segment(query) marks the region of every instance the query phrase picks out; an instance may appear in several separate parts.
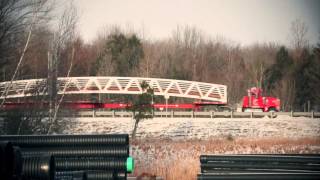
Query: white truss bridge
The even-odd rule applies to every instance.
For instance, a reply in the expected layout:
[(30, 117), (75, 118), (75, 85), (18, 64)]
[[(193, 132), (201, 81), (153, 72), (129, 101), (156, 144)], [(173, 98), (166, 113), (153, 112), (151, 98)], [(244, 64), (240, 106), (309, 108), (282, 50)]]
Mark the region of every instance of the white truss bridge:
[[(171, 79), (150, 78), (134, 77), (101, 77), (60, 77), (57, 82), (58, 94), (93, 94), (97, 93), (114, 94), (141, 94), (142, 90), (140, 84), (144, 81), (148, 83), (154, 90), (154, 95), (163, 96), (166, 98), (173, 97), (179, 97), (213, 101), (221, 103), (227, 103), (227, 86), (218, 84), (207, 83), (191, 81), (187, 81)], [(18, 80), (11, 83), (9, 81), (0, 83), (0, 99), (9, 98), (17, 98), (40, 95), (47, 95), (47, 79), (30, 79), (28, 80)], [(8, 92), (6, 98), (4, 95), (7, 88)]]

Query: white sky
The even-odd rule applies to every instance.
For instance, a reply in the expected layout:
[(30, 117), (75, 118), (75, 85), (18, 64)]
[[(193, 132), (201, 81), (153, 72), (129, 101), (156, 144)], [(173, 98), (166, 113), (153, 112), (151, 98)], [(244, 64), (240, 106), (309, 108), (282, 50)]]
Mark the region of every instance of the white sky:
[(158, 39), (170, 37), (174, 29), (179, 25), (189, 25), (194, 26), (212, 37), (221, 36), (244, 45), (260, 42), (274, 42), (289, 45), (289, 40), (290, 26), (292, 21), (298, 18), (305, 22), (308, 27), (308, 38), (312, 45), (320, 41), (320, 0), (73, 0), (76, 6), (80, 17), (78, 29), (85, 41), (89, 42), (97, 37), (97, 33), (107, 26), (116, 24), (125, 27), (130, 26), (139, 31), (143, 30), (147, 39)]

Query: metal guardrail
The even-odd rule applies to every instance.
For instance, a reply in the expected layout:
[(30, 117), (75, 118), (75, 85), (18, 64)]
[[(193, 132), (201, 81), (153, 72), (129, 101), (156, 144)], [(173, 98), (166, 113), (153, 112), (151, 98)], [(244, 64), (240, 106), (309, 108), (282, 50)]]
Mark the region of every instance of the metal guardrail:
[[(166, 112), (162, 111), (156, 111), (152, 114), (157, 118), (184, 118), (182, 117), (191, 118), (259, 118), (267, 116), (270, 118), (275, 118), (280, 115), (285, 115), (291, 117), (301, 117), (316, 118), (320, 118), (320, 112), (225, 112), (203, 111), (170, 111)], [(108, 111), (90, 110), (85, 111), (71, 112), (65, 112), (60, 115), (66, 117), (110, 117), (114, 118), (125, 117), (133, 117), (133, 113), (125, 111)]]
[[(281, 115), (292, 117), (299, 117), (316, 118), (320, 118), (320, 112), (262, 112), (225, 112), (203, 111), (167, 111), (169, 112), (161, 111), (156, 111), (152, 113), (154, 118), (212, 118), (210, 119), (219, 118), (260, 118), (264, 117), (275, 118)], [(73, 117), (71, 118), (84, 117), (94, 118), (98, 117), (115, 118), (129, 118), (133, 117), (133, 113), (128, 111), (111, 111), (93, 110), (71, 111), (65, 111), (63, 110), (59, 113), (59, 117)], [(2, 121), (1, 117), (6, 116), (3, 113), (0, 117), (0, 127)]]

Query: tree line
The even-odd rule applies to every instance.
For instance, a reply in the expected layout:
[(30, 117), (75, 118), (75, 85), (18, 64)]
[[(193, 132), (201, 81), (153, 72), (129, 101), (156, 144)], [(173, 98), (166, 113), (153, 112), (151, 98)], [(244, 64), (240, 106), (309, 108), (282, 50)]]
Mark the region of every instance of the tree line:
[[(49, 1), (5, 0), (0, 3), (1, 12), (0, 17), (1, 28), (0, 35), (0, 81), (10, 81), (16, 70), (16, 79), (48, 78), (48, 51), (55, 60), (56, 76), (135, 76), (187, 80), (223, 84), (228, 86), (228, 101), (231, 106), (241, 102), (241, 98), (246, 94), (246, 89), (255, 86), (262, 87), (265, 94), (280, 97), (282, 104), (282, 110), (288, 111), (292, 110), (299, 111), (305, 110), (308, 102), (311, 106), (311, 110), (320, 110), (320, 98), (319, 88), (320, 80), (320, 57), (319, 53), (320, 45), (310, 46), (306, 38), (307, 26), (300, 20), (293, 21), (290, 31), (290, 35), (292, 42), (290, 47), (275, 43), (261, 43), (245, 46), (221, 37), (210, 37), (194, 26), (177, 26), (169, 38), (160, 40), (144, 39), (140, 32), (129, 31), (118, 26), (110, 26), (99, 33), (93, 41), (88, 43), (83, 41), (80, 34), (77, 34), (76, 26), (70, 20), (75, 20), (74, 14), (65, 14), (58, 28), (54, 30), (47, 24), (54, 19), (50, 13), (52, 6)], [(18, 70), (17, 66), (25, 45), (32, 24), (32, 34), (22, 62)], [(92, 96), (84, 96), (83, 99), (90, 99)], [(172, 99), (171, 101), (184, 101), (180, 99)], [(36, 21), (34, 21), (36, 11)]]

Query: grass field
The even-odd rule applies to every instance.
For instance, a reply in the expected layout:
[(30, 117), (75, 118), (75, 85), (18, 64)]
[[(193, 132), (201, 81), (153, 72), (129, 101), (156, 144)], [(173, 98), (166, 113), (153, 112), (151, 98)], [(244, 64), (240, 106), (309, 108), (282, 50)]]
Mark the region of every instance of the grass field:
[(131, 152), (136, 161), (136, 167), (133, 176), (144, 177), (146, 176), (151, 177), (160, 176), (167, 180), (191, 180), (195, 179), (200, 170), (199, 156), (202, 154), (262, 154), (266, 153), (279, 154), (284, 154), (289, 153), (293, 154), (300, 153), (320, 153), (320, 138), (285, 139), (284, 138), (262, 139), (236, 139), (232, 137), (227, 137), (221, 139), (199, 140), (169, 140), (147, 139), (142, 139), (131, 142), (132, 148)]

